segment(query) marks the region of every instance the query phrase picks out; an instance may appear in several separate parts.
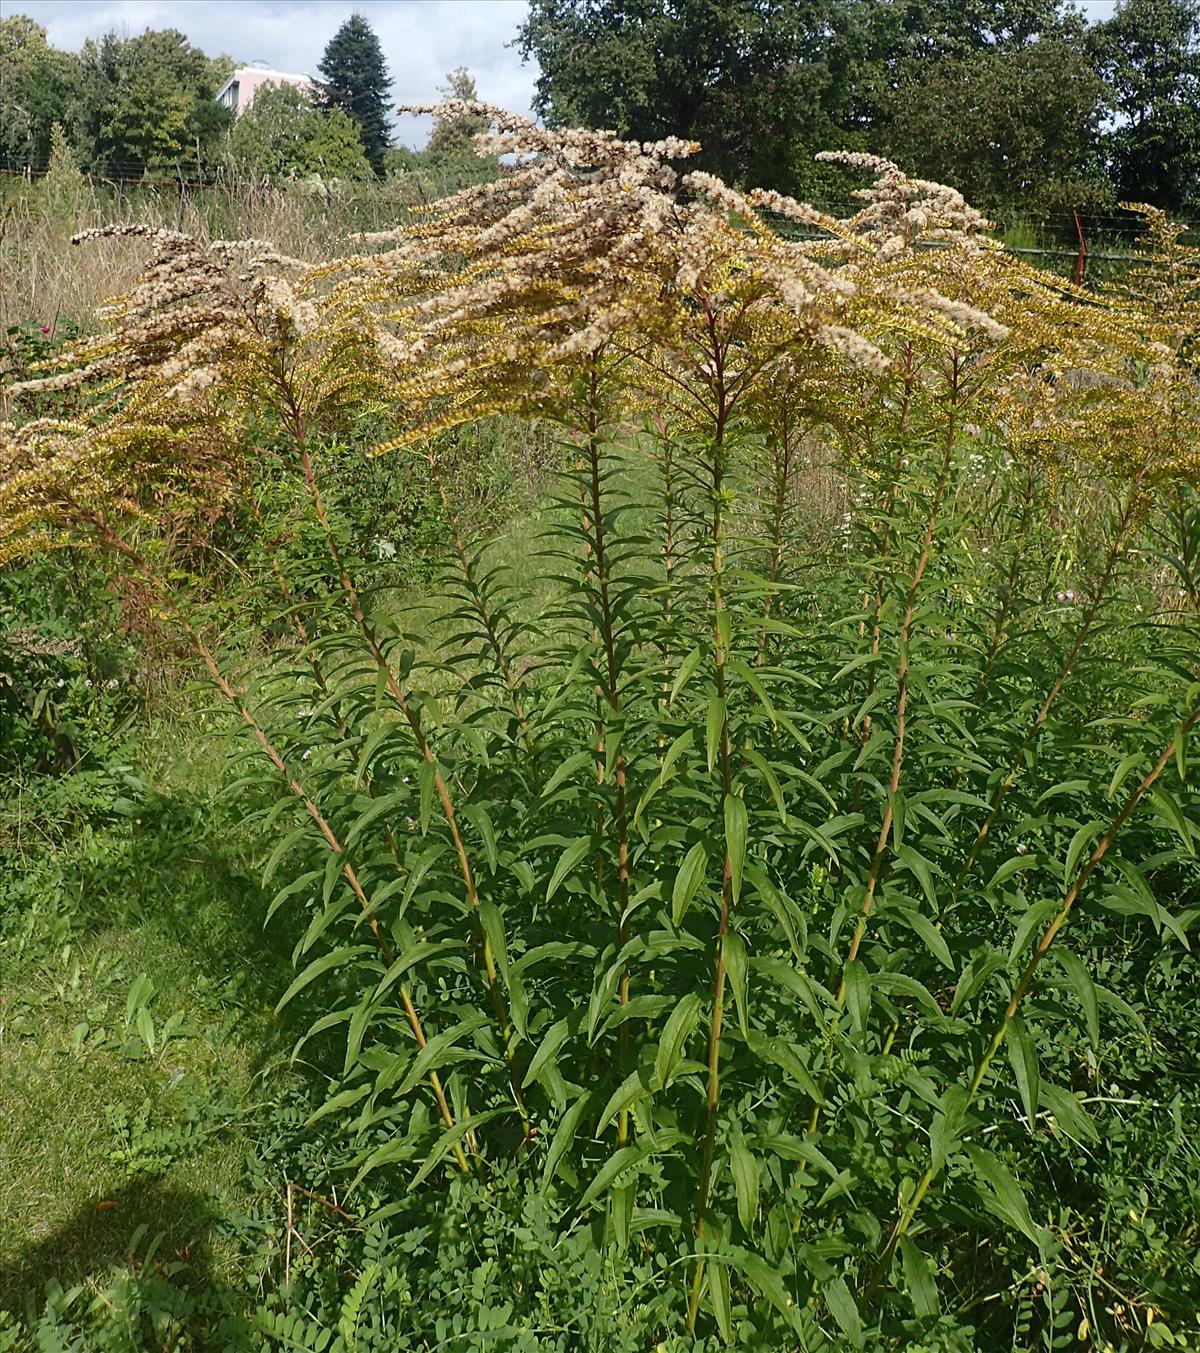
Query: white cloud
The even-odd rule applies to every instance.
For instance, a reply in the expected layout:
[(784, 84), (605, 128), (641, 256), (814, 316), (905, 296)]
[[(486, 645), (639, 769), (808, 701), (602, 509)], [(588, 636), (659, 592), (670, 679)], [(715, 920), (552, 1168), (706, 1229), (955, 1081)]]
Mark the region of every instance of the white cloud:
[[(259, 61), (286, 72), (315, 72), (328, 40), (354, 11), (363, 14), (378, 36), (393, 80), (393, 102), (430, 102), (449, 70), (465, 65), (475, 78), (481, 99), (517, 112), (529, 112), (537, 71), (533, 64), (525, 65), (511, 44), (527, 10), (526, 0), (335, 0), (107, 0), (16, 0), (3, 11), (24, 13), (46, 28), (52, 45), (77, 52), (87, 38), (97, 38), (111, 30), (134, 36), (147, 28), (177, 28), (209, 55), (227, 54), (240, 63)], [(405, 144), (422, 145), (429, 128), (412, 119), (403, 119), (397, 133)]]

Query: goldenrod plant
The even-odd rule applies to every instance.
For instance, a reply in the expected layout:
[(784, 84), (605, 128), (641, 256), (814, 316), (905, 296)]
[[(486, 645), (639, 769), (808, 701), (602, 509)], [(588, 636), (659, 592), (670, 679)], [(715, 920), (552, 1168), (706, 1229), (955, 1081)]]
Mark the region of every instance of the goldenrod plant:
[[(316, 1114), (357, 1144), (348, 1197), (370, 1187), (400, 1213), (417, 1192), (513, 1167), (549, 1202), (564, 1238), (589, 1231), (606, 1264), (651, 1262), (656, 1337), (780, 1349), (952, 1347), (953, 1319), (985, 1326), (993, 1232), (1041, 1274), (1028, 1316), (1049, 1348), (1070, 1316), (1099, 1329), (1094, 1283), (1068, 1265), (1060, 1221), (1039, 1194), (1045, 1170), (1085, 1171), (1104, 1040), (1139, 1016), (1102, 984), (1107, 916), (1188, 949), (1197, 917), (1198, 798), (1188, 747), (1200, 709), (1195, 605), (1148, 605), (1134, 633), (1108, 623), (1120, 587), (1146, 584), (1148, 549), (1188, 528), (1199, 473), (1197, 255), (1153, 212), (1143, 262), (1118, 289), (1086, 291), (1007, 253), (960, 194), (864, 153), (833, 157), (869, 181), (848, 219), (687, 170), (693, 144), (543, 128), (479, 103), (436, 111), (489, 120), (475, 146), (502, 170), (318, 266), (250, 241), (211, 244), (150, 230), (145, 275), (54, 368), (12, 388), (0, 457), (0, 561), (51, 548), (108, 550), (151, 589), (260, 753), (260, 783), (277, 785), (265, 877), (284, 880), (272, 906), (295, 917), (297, 977), (279, 1002), (309, 1001), (311, 1033), (345, 1036), (340, 1076)], [(436, 486), (447, 524), (444, 624), (419, 632), (390, 596), (367, 587), (331, 516), (323, 468), (338, 436), (365, 417), (388, 429), (370, 454), (412, 457)], [(304, 495), (327, 558), (317, 583), (275, 556), (265, 584), (288, 622), (256, 667), (222, 648), (198, 583), (173, 552), (182, 524), (247, 502), (261, 522), (264, 487), (284, 479)], [(459, 513), (454, 468), (475, 427), (501, 414), (552, 427), (559, 452), (547, 530), (523, 539), (520, 567), (494, 561)], [(27, 397), (72, 389), (72, 417), (22, 419)], [(1145, 1293), (1123, 1306), (1144, 1331), (1157, 1315)]]

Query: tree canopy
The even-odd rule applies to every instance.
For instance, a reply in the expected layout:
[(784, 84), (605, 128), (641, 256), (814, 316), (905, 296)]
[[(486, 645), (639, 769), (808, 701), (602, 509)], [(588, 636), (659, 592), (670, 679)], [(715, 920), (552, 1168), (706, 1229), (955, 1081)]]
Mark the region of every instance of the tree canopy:
[[(840, 208), (850, 185), (842, 170), (814, 159), (824, 149), (882, 152), (913, 172), (953, 184), (988, 208), (1105, 210), (1121, 200), (1145, 201), (1178, 214), (1200, 214), (1200, 0), (1119, 0), (1112, 18), (1091, 25), (1065, 0), (531, 0), (515, 44), (526, 59), (537, 60), (536, 107), (549, 126), (603, 127), (643, 141), (676, 134), (702, 143), (697, 165), (741, 185), (775, 188)], [(250, 172), (356, 177), (365, 161), (377, 176), (421, 166), (473, 182), (483, 174), (470, 143), (482, 120), (457, 113), (436, 120), (425, 152), (390, 147), (389, 76), (379, 39), (361, 14), (347, 18), (326, 46), (314, 105), (296, 95), (264, 91), (237, 125), (213, 97), (233, 67), (229, 57), (211, 58), (174, 29), (92, 39), (78, 55), (53, 49), (42, 26), (18, 13), (0, 20), (0, 165), (42, 171), (49, 162), (52, 126), (59, 123), (81, 168), (107, 173), (206, 176), (230, 151)], [(473, 77), (461, 67), (448, 75), (441, 94), (458, 101), (475, 97)]]
[(260, 87), (249, 109), (237, 121), (230, 134), (230, 149), (237, 168), (257, 177), (320, 175), (325, 178), (366, 178), (373, 172), (366, 158), (357, 124), (338, 107), (321, 112), (307, 93), (291, 84)]
[(642, 140), (676, 133), (702, 142), (701, 165), (737, 182), (806, 193), (821, 192), (812, 155), (829, 148), (863, 148), (891, 154), (912, 169), (953, 183), (987, 203), (1092, 206), (1129, 195), (1170, 208), (1200, 208), (1200, 0), (1121, 0), (1111, 21), (1091, 27), (1062, 0), (671, 0), (533, 0), (517, 41), (524, 58), (537, 60), (536, 108), (549, 124), (606, 127)]
[(339, 109), (357, 124), (367, 159), (376, 173), (382, 177), (384, 170), (384, 155), (391, 142), (388, 118), (390, 80), (379, 40), (364, 17), (356, 13), (344, 22), (327, 46), (318, 68), (323, 78), (322, 93), (328, 107)]
[(90, 166), (118, 171), (137, 166), (153, 169), (173, 168), (185, 164), (197, 171), (206, 153), (215, 149), (232, 115), (215, 102), (215, 95), (232, 67), (228, 59), (212, 60), (180, 32), (169, 30), (148, 30), (137, 37), (122, 39), (111, 33), (98, 41), (87, 41), (79, 57), (77, 93), (68, 121), (72, 142)]
[(1121, 198), (1147, 200), (1169, 210), (1200, 210), (1200, 0), (1123, 0), (1110, 20), (1098, 26), (1091, 37), (1097, 65), (1108, 89), (1115, 124), (1105, 141), (1110, 172)]

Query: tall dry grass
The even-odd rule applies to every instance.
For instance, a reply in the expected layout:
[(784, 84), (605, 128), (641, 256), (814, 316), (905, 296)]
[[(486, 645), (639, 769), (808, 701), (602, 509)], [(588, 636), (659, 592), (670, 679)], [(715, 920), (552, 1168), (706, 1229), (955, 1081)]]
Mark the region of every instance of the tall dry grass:
[(234, 179), (202, 188), (168, 181), (124, 183), (86, 176), (71, 166), (58, 166), (36, 181), (10, 175), (0, 186), (0, 335), (14, 325), (29, 323), (54, 330), (66, 321), (81, 322), (102, 302), (129, 289), (146, 261), (147, 247), (143, 240), (115, 238), (96, 241), (86, 251), (71, 247), (72, 235), (98, 226), (139, 224), (181, 231), (204, 241), (222, 238), (265, 239), (287, 254), (319, 261), (352, 253), (347, 238), (356, 231), (386, 229), (403, 221), (414, 206), (436, 199), (458, 184), (455, 166), (399, 175), (380, 183), (326, 184), (315, 182), (276, 184)]

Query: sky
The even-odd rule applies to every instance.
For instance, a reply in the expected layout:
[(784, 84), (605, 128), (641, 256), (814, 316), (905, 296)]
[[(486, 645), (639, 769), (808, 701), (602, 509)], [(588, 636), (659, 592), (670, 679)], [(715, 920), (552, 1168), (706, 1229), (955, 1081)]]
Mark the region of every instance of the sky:
[[(393, 79), (393, 97), (397, 103), (433, 101), (448, 71), (465, 65), (475, 78), (481, 99), (516, 112), (529, 112), (537, 73), (535, 64), (524, 65), (511, 43), (527, 9), (526, 0), (47, 0), (0, 0), (0, 15), (25, 14), (46, 28), (52, 46), (76, 52), (88, 37), (98, 37), (111, 30), (134, 36), (147, 28), (176, 28), (211, 56), (227, 54), (240, 63), (256, 61), (289, 73), (315, 72), (329, 38), (352, 12), (362, 12), (378, 36)], [(407, 145), (422, 146), (428, 133), (428, 121), (407, 118), (397, 126), (398, 138)], [(1115, 0), (1085, 0), (1080, 6), (1093, 21), (1110, 17)]]

